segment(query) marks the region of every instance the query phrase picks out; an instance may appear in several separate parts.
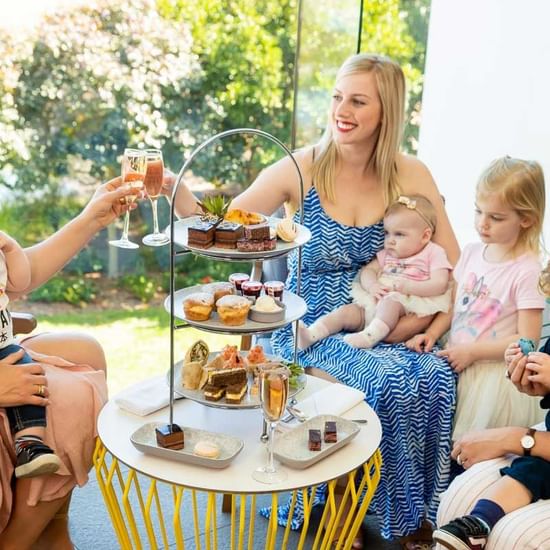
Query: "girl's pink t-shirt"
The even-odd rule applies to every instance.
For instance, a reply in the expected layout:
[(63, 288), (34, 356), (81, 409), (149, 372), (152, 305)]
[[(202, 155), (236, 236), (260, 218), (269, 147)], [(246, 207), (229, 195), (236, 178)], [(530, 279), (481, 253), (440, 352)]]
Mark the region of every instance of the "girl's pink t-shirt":
[(453, 273), (457, 286), (449, 341), (451, 345), (501, 338), (517, 333), (518, 311), (524, 309), (545, 309), (545, 298), (538, 289), (538, 280), (541, 269), (540, 261), (532, 254), (525, 254), (515, 259), (499, 263), (487, 262), (484, 257), (485, 243), (474, 243), (466, 246), (463, 251)]

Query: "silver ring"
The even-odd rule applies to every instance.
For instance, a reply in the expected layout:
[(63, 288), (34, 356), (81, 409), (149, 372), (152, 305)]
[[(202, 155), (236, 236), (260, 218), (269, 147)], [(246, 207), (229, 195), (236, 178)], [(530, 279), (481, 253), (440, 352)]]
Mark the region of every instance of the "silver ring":
[(509, 374), (508, 368), (505, 368), (505, 377), (508, 379), (512, 378), (511, 377), (510, 372)]
[(460, 453), (459, 453), (456, 460), (459, 466), (462, 466), (463, 465), (463, 461), (462, 461)]

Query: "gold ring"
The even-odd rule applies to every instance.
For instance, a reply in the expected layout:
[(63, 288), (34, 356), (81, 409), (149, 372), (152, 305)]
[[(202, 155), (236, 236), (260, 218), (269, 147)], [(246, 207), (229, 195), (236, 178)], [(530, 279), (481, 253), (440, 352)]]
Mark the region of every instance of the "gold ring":
[(45, 395), (45, 385), (41, 384), (39, 386), (38, 384), (38, 389), (37, 394), (42, 397)]
[(119, 204), (121, 205), (125, 205), (126, 203), (126, 202), (125, 198), (121, 197), (119, 199)]

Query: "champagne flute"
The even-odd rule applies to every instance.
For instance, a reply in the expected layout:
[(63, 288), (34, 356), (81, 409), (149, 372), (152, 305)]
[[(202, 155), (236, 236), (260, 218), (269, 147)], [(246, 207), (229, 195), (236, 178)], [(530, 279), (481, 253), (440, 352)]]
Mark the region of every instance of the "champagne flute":
[(279, 483), (287, 478), (286, 472), (276, 469), (273, 456), (275, 428), (278, 421), (284, 413), (288, 396), (290, 371), (284, 367), (280, 368), (261, 370), (259, 375), (260, 387), (260, 399), (264, 417), (269, 426), (269, 436), (268, 463), (264, 466), (257, 469), (252, 473), (252, 477), (256, 480), (262, 483), (269, 484)]
[(153, 219), (153, 233), (147, 235), (141, 240), (145, 245), (152, 246), (162, 246), (169, 243), (169, 239), (167, 235), (159, 231), (157, 203), (162, 188), (164, 171), (162, 152), (157, 149), (146, 149), (147, 167), (144, 183), (147, 194), (151, 202)]
[[(143, 188), (147, 165), (147, 159), (145, 151), (141, 150), (126, 148), (123, 155), (121, 169), (123, 182), (133, 188), (141, 189)], [(130, 241), (128, 237), (130, 213), (128, 210), (125, 214), (123, 232), (121, 239), (109, 241), (110, 245), (122, 248), (131, 249), (135, 249), (140, 247), (135, 243)], [(136, 195), (131, 195), (126, 196), (127, 205), (136, 200)]]

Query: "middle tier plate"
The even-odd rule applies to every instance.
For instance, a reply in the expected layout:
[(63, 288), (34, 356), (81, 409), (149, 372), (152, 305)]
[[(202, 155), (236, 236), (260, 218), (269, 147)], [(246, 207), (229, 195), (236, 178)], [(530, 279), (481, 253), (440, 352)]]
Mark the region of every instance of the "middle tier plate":
[[(179, 319), (186, 321), (191, 326), (210, 332), (235, 334), (252, 333), (271, 332), (303, 317), (307, 311), (307, 305), (305, 301), (297, 295), (285, 290), (283, 296), (283, 302), (286, 306), (284, 318), (278, 321), (266, 323), (254, 321), (247, 319), (243, 325), (236, 326), (232, 326), (222, 323), (217, 314), (213, 312), (209, 320), (203, 321), (196, 321), (187, 319), (184, 312), (183, 305), (183, 301), (186, 296), (195, 292), (200, 292), (204, 285), (196, 285), (176, 291), (174, 295), (174, 316)], [(164, 304), (167, 311), (170, 312), (170, 295), (165, 300)]]

